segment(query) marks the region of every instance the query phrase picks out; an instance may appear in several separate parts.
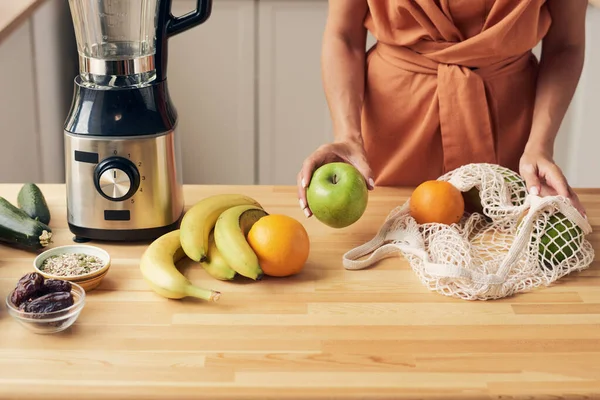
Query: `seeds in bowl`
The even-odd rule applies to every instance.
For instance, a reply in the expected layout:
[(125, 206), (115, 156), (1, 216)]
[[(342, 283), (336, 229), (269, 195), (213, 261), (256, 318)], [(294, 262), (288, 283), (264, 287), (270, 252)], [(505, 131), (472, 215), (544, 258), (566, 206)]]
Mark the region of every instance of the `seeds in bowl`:
[(103, 261), (99, 258), (95, 256), (81, 253), (65, 253), (48, 257), (42, 264), (39, 269), (43, 272), (57, 276), (77, 276), (87, 274), (101, 269), (104, 265)]

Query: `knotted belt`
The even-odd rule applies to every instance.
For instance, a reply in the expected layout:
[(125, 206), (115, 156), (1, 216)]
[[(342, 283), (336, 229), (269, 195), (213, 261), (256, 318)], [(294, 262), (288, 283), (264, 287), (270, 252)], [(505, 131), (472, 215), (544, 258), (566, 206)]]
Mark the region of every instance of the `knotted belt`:
[(398, 68), (415, 73), (437, 75), (437, 99), (439, 103), (439, 118), (444, 158), (443, 163), (446, 172), (460, 167), (465, 160), (475, 163), (497, 163), (494, 135), (484, 80), (498, 75), (523, 69), (530, 60), (531, 52), (489, 65), (477, 65), (477, 67), (468, 67), (456, 64), (435, 61), (432, 57), (417, 53), (405, 47), (388, 45), (379, 42), (374, 50), (385, 60)]

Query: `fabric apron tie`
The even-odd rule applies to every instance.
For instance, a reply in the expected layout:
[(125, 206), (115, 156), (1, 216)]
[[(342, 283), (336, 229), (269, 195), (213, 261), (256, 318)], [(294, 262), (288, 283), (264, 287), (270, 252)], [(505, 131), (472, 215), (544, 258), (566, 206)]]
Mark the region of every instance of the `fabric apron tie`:
[(465, 153), (472, 163), (497, 163), (493, 132), (483, 79), (479, 75), (468, 68), (455, 65), (439, 64), (437, 77), (440, 125), (443, 148), (445, 173), (461, 166), (461, 160), (465, 160)]
[(530, 52), (498, 64), (470, 67), (449, 63), (438, 62), (425, 55), (417, 53), (405, 47), (387, 45), (382, 43), (378, 43), (372, 50), (388, 62), (401, 69), (411, 72), (437, 76), (437, 93), (439, 108), (440, 127), (444, 159), (444, 173), (462, 166), (461, 160), (469, 159), (472, 163), (497, 163), (494, 134), (485, 88), (484, 79), (500, 74), (520, 70), (529, 62)]

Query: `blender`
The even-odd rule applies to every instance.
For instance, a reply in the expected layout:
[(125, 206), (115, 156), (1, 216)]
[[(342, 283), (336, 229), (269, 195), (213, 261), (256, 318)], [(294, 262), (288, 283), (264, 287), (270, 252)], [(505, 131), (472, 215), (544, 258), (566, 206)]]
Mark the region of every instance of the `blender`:
[(94, 240), (127, 241), (150, 240), (177, 228), (183, 213), (182, 175), (179, 154), (179, 142), (176, 134), (177, 114), (169, 93), (167, 81), (168, 39), (173, 36), (205, 22), (211, 14), (212, 0), (197, 0), (197, 8), (186, 15), (174, 17), (171, 12), (171, 0), (69, 0), (79, 58), (79, 73), (74, 80), (74, 93), (72, 103), (64, 128), (68, 226), (76, 242)]

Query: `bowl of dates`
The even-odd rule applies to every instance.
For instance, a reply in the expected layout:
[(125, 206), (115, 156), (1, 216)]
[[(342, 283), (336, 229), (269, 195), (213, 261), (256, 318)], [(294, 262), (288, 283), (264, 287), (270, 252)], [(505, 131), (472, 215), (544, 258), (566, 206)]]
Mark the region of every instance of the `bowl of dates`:
[(70, 327), (77, 319), (85, 303), (85, 290), (78, 284), (64, 280), (52, 279), (47, 279), (37, 272), (31, 272), (20, 278), (15, 287), (9, 294), (6, 299), (9, 314), (24, 327), (35, 333), (42, 334), (48, 334), (62, 331)]

